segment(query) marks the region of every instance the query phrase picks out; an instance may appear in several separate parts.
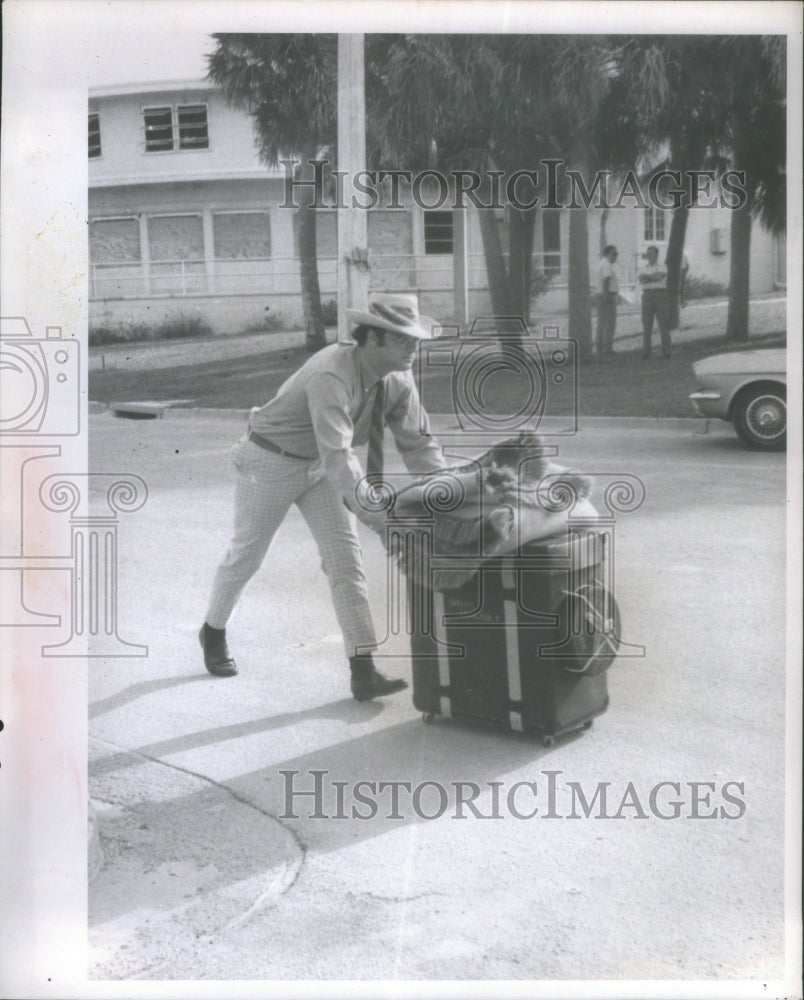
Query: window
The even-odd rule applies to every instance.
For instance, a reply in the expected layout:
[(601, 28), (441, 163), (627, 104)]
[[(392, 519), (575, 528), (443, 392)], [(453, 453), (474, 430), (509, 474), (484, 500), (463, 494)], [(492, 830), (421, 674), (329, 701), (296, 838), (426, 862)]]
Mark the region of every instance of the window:
[(156, 294), (185, 294), (202, 293), (206, 291), (203, 226), (201, 215), (176, 215), (172, 216), (151, 216), (147, 221), (149, 250), (151, 263), (150, 270), (150, 288)]
[(92, 263), (105, 264), (136, 263), (140, 261), (140, 240), (138, 219), (131, 217), (90, 220), (89, 237), (90, 259)]
[(173, 150), (173, 142), (172, 108), (168, 107), (144, 109), (145, 135), (145, 147), (147, 152)]
[(143, 109), (145, 133), (145, 152), (173, 151), (176, 137), (178, 135), (178, 148), (182, 150), (205, 149), (209, 148), (207, 113), (207, 106), (203, 104), (197, 105), (178, 105), (175, 110), (170, 106), (153, 107)]
[(204, 261), (203, 229), (201, 217), (197, 215), (176, 216), (156, 216), (148, 219), (148, 232), (150, 255), (152, 262)]
[(177, 107), (179, 142), (180, 149), (205, 149), (209, 146), (207, 122), (207, 105), (187, 105)]
[(545, 275), (558, 275), (561, 271), (561, 241), (560, 214), (556, 211), (545, 211), (542, 217), (542, 237), (543, 257), (542, 270)]
[(271, 249), (269, 217), (267, 212), (225, 212), (215, 213), (213, 217), (214, 251), (215, 258), (219, 260), (230, 260), (265, 259), (270, 257)]
[(98, 113), (90, 113), (88, 116), (88, 154), (89, 158), (96, 158), (101, 156), (101, 143), (99, 117)]
[(652, 242), (665, 242), (665, 215), (664, 210), (653, 207), (645, 208), (644, 240)]
[(425, 210), (424, 215), (424, 232), (425, 254), (451, 254), (453, 250), (453, 220), (451, 211)]

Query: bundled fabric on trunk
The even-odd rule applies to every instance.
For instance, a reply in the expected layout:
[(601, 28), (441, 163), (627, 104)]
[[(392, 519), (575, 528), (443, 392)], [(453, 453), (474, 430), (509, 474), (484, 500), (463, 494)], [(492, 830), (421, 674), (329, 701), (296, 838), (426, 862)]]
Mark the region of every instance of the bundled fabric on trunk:
[(592, 517), (597, 513), (588, 499), (592, 482), (580, 472), (553, 464), (544, 457), (545, 448), (536, 434), (526, 432), (503, 441), (472, 462), (418, 481), (397, 495), (392, 516), (399, 525), (412, 526), (401, 543), (402, 533), (397, 533), (392, 555), (397, 558), (404, 573), (433, 590), (457, 589), (476, 574), (482, 559), (515, 551), (525, 543), (566, 529), (568, 515)]

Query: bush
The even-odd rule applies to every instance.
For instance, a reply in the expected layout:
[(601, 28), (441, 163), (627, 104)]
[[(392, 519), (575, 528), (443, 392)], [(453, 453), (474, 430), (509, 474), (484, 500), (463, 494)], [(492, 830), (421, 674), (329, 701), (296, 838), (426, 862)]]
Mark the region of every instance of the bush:
[(206, 321), (199, 317), (189, 317), (182, 314), (165, 320), (156, 326), (143, 323), (123, 323), (113, 327), (95, 327), (89, 329), (89, 345), (93, 346), (150, 341), (205, 338), (213, 335), (212, 329)]
[(127, 323), (112, 327), (97, 327), (89, 329), (89, 346), (135, 342), (154, 339), (154, 332), (152, 327), (146, 324)]
[(321, 305), (323, 322), (325, 327), (337, 326), (338, 320), (337, 303), (335, 299), (328, 299)]
[(211, 337), (213, 333), (212, 329), (203, 318), (195, 316), (190, 317), (180, 314), (164, 321), (155, 328), (153, 339), (158, 340), (197, 339)]
[(532, 298), (537, 298), (547, 293), (551, 287), (552, 276), (536, 270), (531, 277), (530, 289)]
[(714, 297), (723, 297), (728, 295), (728, 287), (705, 278), (688, 278), (685, 287), (685, 297), (687, 301), (692, 300)]

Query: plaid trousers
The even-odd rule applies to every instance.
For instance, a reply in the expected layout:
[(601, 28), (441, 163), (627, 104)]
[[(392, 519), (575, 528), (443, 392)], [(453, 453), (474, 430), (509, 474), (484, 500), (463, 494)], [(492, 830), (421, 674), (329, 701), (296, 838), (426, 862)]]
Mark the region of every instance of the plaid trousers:
[(297, 505), (317, 544), (329, 585), (347, 657), (355, 655), (356, 646), (376, 648), (377, 642), (370, 610), (355, 517), (345, 506), (340, 495), (327, 479), (319, 461), (294, 459), (266, 451), (244, 438), (232, 449), (231, 456), (238, 473), (235, 491), (234, 534), (228, 550), (215, 575), (206, 620), (213, 628), (224, 628), (244, 588), (260, 567), (276, 532), (293, 503)]

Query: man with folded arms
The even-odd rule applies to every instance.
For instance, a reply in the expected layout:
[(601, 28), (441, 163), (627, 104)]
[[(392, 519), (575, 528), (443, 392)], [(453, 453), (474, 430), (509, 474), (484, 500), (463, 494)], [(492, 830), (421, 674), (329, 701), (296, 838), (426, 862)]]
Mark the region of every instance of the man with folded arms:
[(385, 513), (373, 509), (366, 496), (367, 481), (353, 447), (368, 443), (367, 473), (370, 480), (381, 473), (383, 428), (388, 426), (408, 470), (419, 475), (438, 471), (447, 466), (440, 447), (430, 432), (428, 418), (421, 405), (411, 370), (420, 342), (434, 337), (435, 320), (419, 315), (416, 295), (375, 294), (370, 300), (368, 312), (348, 310), (354, 344), (333, 344), (318, 352), (281, 386), (274, 398), (252, 413), (249, 430), (231, 452), (237, 475), (233, 540), (215, 575), (205, 623), (199, 635), (207, 671), (221, 678), (237, 674), (236, 664), (228, 649), (225, 629), (238, 598), (262, 563), (275, 534), (291, 506), (296, 503), (316, 541), (328, 580), (351, 671), (351, 692), (359, 702), (407, 688), (405, 680), (387, 678), (376, 669), (371, 651), (378, 647), (370, 610), (355, 517), (379, 533), (385, 530)]
[(637, 277), (642, 289), (641, 312), (643, 335), (642, 359), (646, 360), (650, 358), (654, 318), (659, 327), (663, 357), (670, 360), (672, 350), (667, 295), (667, 275), (666, 268), (658, 263), (659, 252), (657, 246), (648, 246), (645, 255), (647, 263), (639, 272)]

